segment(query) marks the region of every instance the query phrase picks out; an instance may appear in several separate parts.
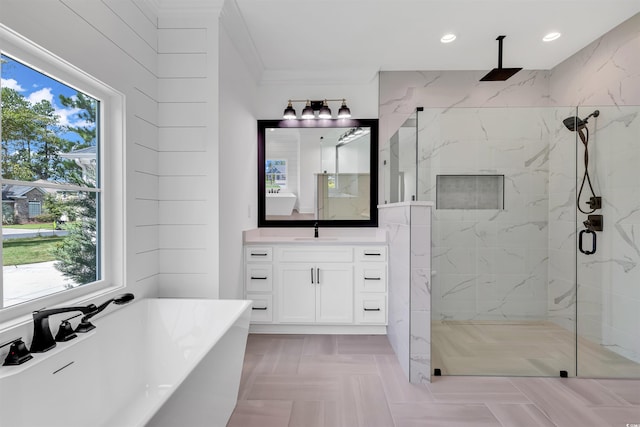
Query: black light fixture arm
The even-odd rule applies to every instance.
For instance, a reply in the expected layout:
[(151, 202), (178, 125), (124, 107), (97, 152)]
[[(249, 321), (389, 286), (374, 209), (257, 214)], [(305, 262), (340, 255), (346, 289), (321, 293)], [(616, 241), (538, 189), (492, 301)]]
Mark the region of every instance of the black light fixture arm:
[(313, 105), (316, 104), (322, 105), (323, 102), (330, 102), (337, 101), (346, 102), (346, 99), (342, 98), (336, 99), (331, 99), (325, 98), (320, 100), (302, 99), (290, 99), (287, 101), (291, 103), (296, 102), (309, 102)]

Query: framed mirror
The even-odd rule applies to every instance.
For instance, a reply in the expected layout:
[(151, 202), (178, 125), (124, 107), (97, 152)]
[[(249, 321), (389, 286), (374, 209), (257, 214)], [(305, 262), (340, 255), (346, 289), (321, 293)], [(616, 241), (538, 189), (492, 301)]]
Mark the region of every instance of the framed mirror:
[(312, 226), (317, 222), (320, 227), (376, 227), (378, 223), (377, 208), (378, 119), (327, 119), (323, 120), (258, 120), (258, 227), (301, 227)]

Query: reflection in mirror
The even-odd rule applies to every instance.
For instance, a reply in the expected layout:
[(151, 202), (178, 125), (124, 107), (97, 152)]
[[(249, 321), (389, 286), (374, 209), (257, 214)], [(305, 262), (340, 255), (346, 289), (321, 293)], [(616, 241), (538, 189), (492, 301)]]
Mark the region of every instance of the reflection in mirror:
[(386, 192), (385, 197), (390, 203), (416, 200), (417, 178), (417, 120), (416, 113), (413, 113), (390, 138), (389, 145), (390, 151), (389, 156), (389, 161), (385, 166), (385, 175), (388, 180), (385, 186)]
[(320, 123), (307, 121), (259, 121), (259, 226), (300, 226), (311, 225), (317, 222), (325, 226), (377, 226), (377, 185), (376, 169), (377, 159), (377, 120), (324, 120)]

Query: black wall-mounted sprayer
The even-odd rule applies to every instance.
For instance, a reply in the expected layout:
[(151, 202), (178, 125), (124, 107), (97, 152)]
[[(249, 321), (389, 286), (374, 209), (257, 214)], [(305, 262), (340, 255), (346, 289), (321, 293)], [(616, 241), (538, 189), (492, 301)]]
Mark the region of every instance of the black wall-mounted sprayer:
[[(578, 136), (583, 144), (585, 149), (584, 156), (584, 172), (582, 180), (577, 196), (576, 204), (579, 211), (584, 214), (588, 214), (588, 219), (582, 223), (586, 228), (580, 232), (578, 236), (578, 248), (583, 254), (590, 255), (596, 253), (596, 231), (602, 231), (603, 227), (603, 222), (602, 215), (591, 215), (597, 210), (602, 208), (602, 201), (601, 197), (596, 195), (592, 185), (588, 169), (589, 155), (588, 146), (589, 138), (588, 119), (592, 117), (598, 118), (600, 111), (596, 110), (583, 119), (576, 116), (569, 117), (563, 120), (563, 123), (567, 129), (573, 132), (577, 132)], [(589, 207), (589, 210), (583, 210), (580, 203), (585, 184), (586, 182), (592, 195), (586, 203)], [(585, 235), (592, 235), (592, 241), (591, 250), (584, 247), (583, 239)]]

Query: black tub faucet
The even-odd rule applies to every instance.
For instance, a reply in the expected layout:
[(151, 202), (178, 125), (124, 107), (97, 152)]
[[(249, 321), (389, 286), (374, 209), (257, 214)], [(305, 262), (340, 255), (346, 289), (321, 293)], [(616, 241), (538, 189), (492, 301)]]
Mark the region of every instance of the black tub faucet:
[(88, 314), (96, 310), (97, 308), (93, 303), (86, 306), (64, 307), (49, 309), (37, 310), (32, 313), (33, 317), (34, 325), (33, 337), (31, 345), (30, 352), (35, 353), (45, 352), (55, 347), (56, 343), (49, 327), (49, 317), (53, 315), (68, 312), (79, 311), (85, 314)]
[(134, 294), (127, 293), (118, 296), (109, 300), (97, 307), (93, 304), (85, 306), (64, 307), (39, 310), (33, 312), (34, 329), (30, 352), (35, 353), (45, 352), (55, 347), (56, 343), (49, 326), (49, 317), (57, 314), (69, 312), (78, 311), (84, 314), (81, 322), (75, 332), (87, 332), (95, 327), (89, 322), (89, 319), (102, 311), (112, 302), (119, 305), (124, 304), (134, 299)]
[(318, 238), (319, 237), (318, 222), (315, 222), (314, 227), (314, 238)]

